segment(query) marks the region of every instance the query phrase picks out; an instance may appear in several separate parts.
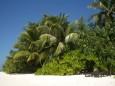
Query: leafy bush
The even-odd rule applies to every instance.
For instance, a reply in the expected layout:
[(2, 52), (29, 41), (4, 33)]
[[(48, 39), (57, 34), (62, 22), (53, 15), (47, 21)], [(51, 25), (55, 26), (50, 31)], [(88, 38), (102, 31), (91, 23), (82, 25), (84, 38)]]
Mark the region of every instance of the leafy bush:
[(35, 65), (34, 60), (32, 63), (32, 61), (27, 63), (26, 60), (28, 59), (24, 58), (20, 58), (16, 59), (8, 58), (6, 62), (4, 63), (3, 68), (4, 71), (9, 74), (16, 73), (32, 73), (36, 71), (36, 68), (39, 68)]
[(84, 34), (79, 37), (79, 41), (80, 42), (76, 43), (77, 47), (77, 49), (81, 49), (82, 50), (82, 54), (83, 53), (86, 55), (90, 55), (91, 53), (97, 57), (98, 57), (98, 60), (99, 62), (97, 66), (98, 66), (100, 70), (112, 71), (113, 73), (115, 70), (115, 63), (114, 65), (115, 61), (115, 25), (114, 25), (110, 27), (104, 27), (100, 28), (99, 26), (95, 26), (94, 25), (95, 29), (90, 29), (90, 28), (86, 30), (84, 30)]
[[(77, 74), (81, 73), (82, 70), (85, 70), (86, 66), (87, 59), (89, 62), (91, 59), (90, 57), (92, 56), (85, 56), (82, 54), (77, 50), (72, 50), (74, 51), (70, 51), (64, 54), (63, 56), (51, 59), (51, 61), (45, 64), (44, 64), (42, 68), (37, 70), (35, 74), (38, 75), (70, 75)], [(95, 59), (94, 57), (93, 60)]]

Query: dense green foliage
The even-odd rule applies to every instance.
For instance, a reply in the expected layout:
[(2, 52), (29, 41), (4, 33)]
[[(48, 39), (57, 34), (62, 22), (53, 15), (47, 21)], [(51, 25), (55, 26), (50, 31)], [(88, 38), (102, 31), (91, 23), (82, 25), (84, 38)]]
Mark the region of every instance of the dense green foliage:
[(6, 61), (3, 66), (3, 71), (4, 71), (9, 74), (16, 73), (32, 73), (36, 71), (40, 66), (35, 64), (35, 61), (33, 60), (29, 62), (27, 62), (27, 57), (23, 57), (15, 59), (11, 58), (15, 55), (16, 51), (12, 51), (12, 49), (10, 52), (10, 56), (8, 56)]
[(10, 59), (6, 59), (8, 60), (4, 63), (3, 68), (5, 72), (9, 74), (16, 73), (32, 73), (36, 71), (38, 67), (38, 66), (35, 65), (33, 61), (32, 61), (28, 63), (27, 63), (25, 58), (20, 58), (16, 59), (8, 58)]
[(50, 75), (48, 74), (53, 75), (68, 75), (79, 74), (80, 72), (84, 67), (84, 62), (81, 63), (81, 59), (82, 57), (75, 56), (79, 54), (74, 54), (78, 52), (72, 51), (70, 52), (69, 52), (64, 55), (60, 57), (58, 57), (51, 59), (51, 61), (45, 64), (44, 64), (42, 68), (37, 70), (38, 71), (34, 74), (38, 75), (45, 74), (46, 75)]
[(29, 61), (35, 59), (37, 64), (38, 63), (41, 62), (42, 65), (42, 61), (49, 59), (49, 57), (54, 57), (59, 55), (63, 53), (65, 48), (66, 48), (65, 45), (66, 44), (70, 42), (75, 42), (77, 40), (78, 36), (78, 34), (74, 32), (75, 27), (74, 27), (76, 23), (74, 23), (70, 24), (67, 19), (67, 16), (65, 15), (56, 16), (52, 16), (44, 15), (44, 17), (39, 24), (29, 23), (29, 24), (25, 29), (25, 33), (22, 33), (19, 38), (19, 41), (13, 46), (18, 49), (18, 51), (14, 56), (13, 58), (15, 59), (20, 57), (22, 56), (26, 56), (28, 57), (27, 61)]
[(94, 2), (90, 4), (89, 8), (95, 8), (99, 10), (100, 12), (96, 14), (91, 15), (90, 19), (91, 18), (93, 18), (97, 25), (98, 24), (101, 28), (106, 25), (110, 25), (114, 20), (115, 22), (114, 16), (115, 18), (115, 0), (95, 0)]
[(50, 75), (48, 74), (53, 75), (67, 75), (80, 74), (82, 72), (87, 70), (88, 68), (87, 64), (88, 65), (91, 65), (88, 63), (93, 62), (97, 65), (99, 64), (98, 58), (92, 55), (84, 56), (86, 55), (81, 54), (79, 50), (73, 50), (71, 51), (70, 51), (66, 53), (60, 57), (58, 57), (51, 59), (48, 63), (44, 64), (42, 68), (37, 70), (38, 71), (34, 74), (39, 75), (44, 74), (46, 75)]
[(110, 70), (111, 63), (113, 66), (114, 64), (114, 68), (115, 66), (114, 62), (115, 64), (115, 38), (114, 40), (115, 34), (115, 25), (113, 21), (113, 25), (110, 26), (112, 27), (108, 27), (106, 26), (102, 28), (100, 28), (97, 26), (96, 25), (95, 29), (91, 30), (93, 29), (85, 30), (85, 33), (80, 40), (81, 40), (78, 46), (79, 46), (80, 49), (82, 49), (82, 51), (84, 54), (88, 54), (92, 53), (98, 57), (101, 62), (101, 64), (105, 66), (106, 68), (103, 69)]
[(96, 8), (101, 9), (99, 13), (92, 16), (95, 20), (94, 22), (89, 23), (87, 22), (82, 18), (71, 23), (68, 20), (68, 16), (63, 14), (61, 14), (58, 16), (54, 16), (44, 15), (43, 19), (38, 23), (29, 23), (24, 29), (25, 32), (20, 35), (18, 39), (18, 42), (14, 44), (15, 51), (10, 51), (10, 56), (8, 56), (7, 60), (4, 64), (3, 68), (5, 72), (10, 73), (28, 73), (35, 72), (36, 75), (42, 75), (40, 74), (51, 75), (69, 75), (78, 74), (86, 72), (92, 72), (94, 68), (95, 67), (96, 67), (101, 71), (105, 70), (110, 72), (110, 74), (115, 72), (115, 18), (114, 5), (115, 1), (113, 0), (97, 0), (97, 1), (91, 4), (90, 3), (90, 8)]

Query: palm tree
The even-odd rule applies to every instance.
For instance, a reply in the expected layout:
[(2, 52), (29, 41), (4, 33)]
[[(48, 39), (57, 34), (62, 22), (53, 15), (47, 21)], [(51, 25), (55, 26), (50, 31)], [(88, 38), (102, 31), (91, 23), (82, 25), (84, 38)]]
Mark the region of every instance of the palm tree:
[[(54, 42), (50, 44), (53, 44), (54, 50), (52, 51), (54, 51), (53, 55), (54, 54), (53, 56), (56, 56), (62, 54), (65, 48), (65, 44), (71, 42), (69, 41), (74, 42), (78, 39), (78, 35), (79, 34), (75, 33), (76, 27), (76, 22), (74, 22), (71, 24), (70, 25), (67, 19), (68, 16), (63, 14), (60, 14), (60, 16), (51, 16), (45, 15), (43, 20), (41, 21), (41, 25), (47, 26), (49, 29), (49, 33), (51, 34), (43, 34), (41, 38), (41, 39), (45, 40), (43, 41), (47, 43), (49, 42), (49, 43), (53, 41)], [(52, 37), (49, 39), (48, 41), (48, 37)], [(55, 39), (51, 41), (50, 39)], [(43, 39), (44, 37), (45, 39)]]
[(95, 8), (100, 10), (100, 12), (91, 16), (90, 18), (94, 18), (94, 19), (97, 23), (98, 24), (102, 27), (102, 26), (106, 26), (104, 25), (106, 24), (110, 25), (111, 23), (111, 22), (115, 21), (115, 0), (96, 0), (95, 2), (90, 4), (89, 7), (90, 8)]
[(79, 34), (75, 33), (76, 26), (76, 22), (74, 22), (71, 24), (70, 25), (67, 19), (67, 16), (63, 14), (64, 15), (56, 16), (51, 16), (45, 15), (44, 17), (39, 24), (36, 25), (32, 24), (29, 25), (29, 28), (26, 29), (26, 32), (21, 35), (19, 40), (21, 40), (14, 46), (18, 46), (19, 52), (16, 53), (14, 57), (15, 58), (17, 58), (21, 56), (26, 56), (28, 57), (27, 61), (29, 61), (33, 59), (37, 59), (36, 60), (37, 63), (41, 63), (45, 62), (49, 60), (53, 57), (60, 55), (63, 53), (66, 47), (66, 43), (67, 44), (70, 42), (74, 42), (78, 39), (78, 35)]
[(33, 23), (29, 23), (28, 27), (25, 28), (25, 31), (27, 32), (22, 33), (19, 38), (19, 40), (14, 46), (14, 48), (17, 48), (18, 50), (16, 54), (15, 54), (13, 58), (26, 57), (28, 57), (27, 62), (31, 60), (36, 59), (39, 55), (38, 51), (40, 48), (41, 47), (37, 45), (39, 44), (40, 46), (41, 41), (39, 41), (39, 36), (41, 35), (37, 28), (38, 26), (38, 24)]

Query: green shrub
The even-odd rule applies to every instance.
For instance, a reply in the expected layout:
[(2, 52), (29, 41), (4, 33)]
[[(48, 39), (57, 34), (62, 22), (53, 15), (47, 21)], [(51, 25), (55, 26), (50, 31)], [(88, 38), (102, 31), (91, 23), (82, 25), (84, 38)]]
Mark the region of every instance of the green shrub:
[(72, 52), (69, 52), (60, 57), (58, 57), (51, 59), (51, 61), (45, 64), (44, 64), (42, 68), (37, 70), (35, 74), (38, 75), (69, 75), (78, 74), (82, 71), (80, 70), (83, 70), (85, 66), (85, 61), (81, 61), (83, 57), (79, 57), (78, 54), (78, 52), (74, 51), (70, 51)]
[(31, 73), (35, 72), (38, 67), (36, 66), (34, 62), (32, 62), (32, 61), (27, 63), (26, 60), (28, 59), (24, 58), (20, 58), (16, 59), (8, 58), (6, 62), (4, 63), (3, 68), (4, 71), (9, 74), (16, 73)]
[(52, 59), (48, 63), (44, 64), (42, 68), (38, 69), (35, 73), (37, 75), (68, 75), (79, 74), (85, 72), (92, 72), (94, 67), (95, 66), (99, 68), (101, 70), (106, 70), (106, 67), (105, 66), (100, 63), (102, 62), (98, 59), (99, 58), (93, 55), (94, 54), (85, 55), (80, 52), (80, 50), (73, 50), (71, 51), (70, 51), (59, 57), (56, 57)]

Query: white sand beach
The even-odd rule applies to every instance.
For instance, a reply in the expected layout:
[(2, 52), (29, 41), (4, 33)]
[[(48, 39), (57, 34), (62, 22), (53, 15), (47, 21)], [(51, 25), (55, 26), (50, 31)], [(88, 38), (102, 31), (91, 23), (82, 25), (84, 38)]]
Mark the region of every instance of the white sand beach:
[(102, 77), (98, 78), (92, 77), (85, 77), (84, 75), (80, 75), (66, 76), (49, 76), (51, 75), (43, 76), (36, 76), (33, 74), (17, 74), (13, 75), (15, 74), (12, 75), (6, 74), (2, 72), (0, 72), (0, 86), (115, 86), (115, 78), (109, 76), (107, 77)]

